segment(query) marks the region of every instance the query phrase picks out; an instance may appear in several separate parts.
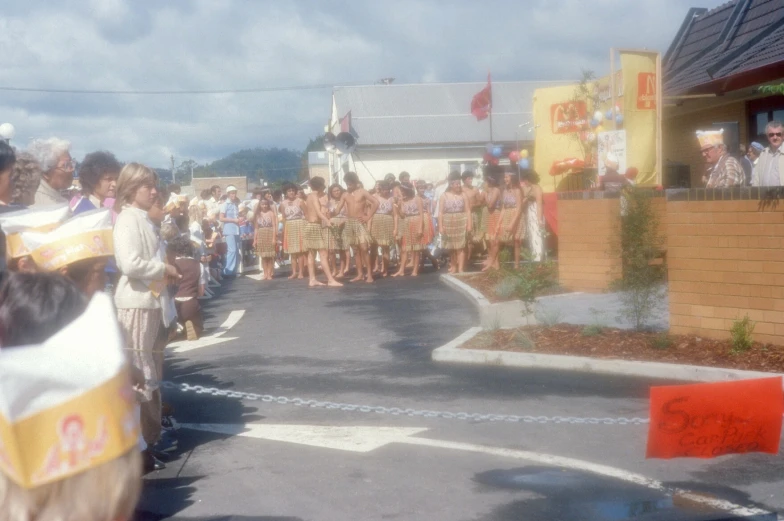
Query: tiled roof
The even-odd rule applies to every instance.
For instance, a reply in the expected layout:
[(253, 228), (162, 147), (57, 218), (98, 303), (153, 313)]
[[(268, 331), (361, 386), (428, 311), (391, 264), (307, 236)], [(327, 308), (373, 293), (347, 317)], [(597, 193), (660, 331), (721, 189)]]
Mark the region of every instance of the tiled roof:
[[(359, 145), (384, 146), (451, 144), (486, 144), (489, 140), (489, 118), (479, 122), (470, 112), (470, 106), (473, 96), (486, 86), (484, 82), (458, 83), (382, 85), (337, 87), (333, 90), (338, 116), (343, 117), (350, 109), (352, 126), (358, 137)], [(543, 87), (576, 83), (575, 82), (493, 82), (493, 120), (494, 142), (515, 142), (518, 125), (532, 120), (533, 90)], [(520, 128), (520, 141), (529, 140), (532, 135), (527, 133), (525, 128)]]
[(667, 95), (683, 94), (697, 87), (769, 64), (784, 61), (784, 45), (780, 42), (784, 25), (784, 0), (732, 0), (727, 3), (685, 22), (686, 31), (668, 54), (664, 69), (664, 90)]

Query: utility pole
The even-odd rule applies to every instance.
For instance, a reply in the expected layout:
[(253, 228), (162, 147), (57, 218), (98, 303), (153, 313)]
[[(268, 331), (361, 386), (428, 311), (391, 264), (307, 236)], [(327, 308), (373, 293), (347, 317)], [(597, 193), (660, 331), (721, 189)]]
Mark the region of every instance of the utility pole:
[(171, 155), (170, 158), (171, 165), (172, 181), (174, 183), (176, 183), (175, 164), (175, 159), (173, 155)]

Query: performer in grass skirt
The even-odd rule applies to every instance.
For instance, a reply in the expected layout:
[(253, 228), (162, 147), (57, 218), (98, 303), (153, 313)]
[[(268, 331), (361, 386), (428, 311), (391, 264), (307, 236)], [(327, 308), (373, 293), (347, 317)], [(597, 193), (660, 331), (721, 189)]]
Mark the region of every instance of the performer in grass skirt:
[[(344, 277), (349, 269), (350, 259), (347, 245), (345, 238), (345, 225), (347, 217), (346, 207), (342, 206), (339, 211), (336, 211), (340, 204), (341, 198), (346, 190), (339, 184), (334, 184), (329, 187), (327, 207), (330, 217), (329, 256), (331, 270), (337, 278)], [(336, 267), (334, 257), (336, 253), (339, 255), (340, 265)]]
[(514, 254), (514, 264), (515, 268), (519, 268), (520, 255), (520, 250), (525, 233), (525, 219), (523, 213), (523, 207), (524, 203), (521, 189), (519, 184), (518, 175), (514, 170), (517, 167), (507, 167), (504, 177), (505, 188), (502, 194), (502, 206), (500, 219), (497, 231), (499, 243), (503, 245), (512, 245)]
[(485, 175), (485, 182), (486, 188), (484, 194), (485, 203), (484, 212), (486, 216), (486, 236), (489, 243), (488, 254), (487, 258), (484, 263), (483, 271), (490, 269), (499, 269), (500, 267), (498, 260), (499, 249), (499, 225), (501, 216), (502, 202), (502, 193), (499, 187), (503, 172), (502, 167), (489, 165)]
[(413, 260), (413, 267), (412, 276), (417, 276), (419, 272), (420, 253), (423, 247), (422, 240), (424, 229), (423, 212), (421, 199), (415, 196), (414, 188), (410, 183), (406, 182), (400, 185), (402, 199), (398, 207), (399, 226), (398, 226), (401, 248), (400, 268), (393, 276), (404, 276), (406, 264), (410, 254)]
[(394, 201), (389, 183), (381, 180), (377, 185), (377, 192), (375, 196), (380, 204), (370, 222), (371, 243), (370, 248), (370, 265), (375, 267), (379, 248), (381, 251), (381, 266), (380, 273), (382, 277), (386, 277), (388, 273), (390, 257), (390, 250), (395, 244), (398, 231), (398, 217), (394, 207)]
[(304, 242), (304, 217), (303, 202), (297, 197), (298, 187), (291, 182), (285, 186), (286, 199), (281, 202), (280, 208), (281, 214), (284, 224), (284, 229), (283, 246), (285, 253), (289, 254), (291, 259), (292, 273), (289, 279), (299, 278), (304, 279), (304, 266), (307, 253)]
[(476, 248), (481, 248), (485, 238), (485, 231), (482, 227), (482, 210), (484, 206), (482, 199), (482, 195), (478, 188), (473, 186), (474, 173), (471, 171), (466, 171), (462, 173), (461, 178), (463, 183), (462, 187), (462, 191), (466, 196), (470, 204), (470, 214), (472, 222), (472, 231), (470, 235), (467, 239), (467, 247), (466, 260), (470, 260)]
[(263, 280), (272, 280), (274, 273), (274, 263), (276, 252), (277, 213), (272, 208), (269, 200), (262, 197), (256, 209), (255, 216), (256, 230), (253, 244), (254, 248), (262, 262)]
[(434, 200), (426, 195), (427, 189), (427, 182), (420, 180), (416, 182), (417, 197), (421, 198), (424, 216), (421, 259), (423, 266), (425, 259), (429, 259), (434, 268), (437, 270), (439, 269), (439, 262), (434, 256), (431, 249), (433, 249), (436, 236), (433, 215)]
[(467, 196), (462, 190), (460, 173), (454, 171), (448, 175), (448, 190), (442, 194), (439, 203), (439, 216), (438, 225), (441, 236), (441, 249), (448, 251), (450, 256), (449, 273), (461, 273), (465, 271), (466, 253), (465, 249), (468, 237), (472, 230), (472, 224), (470, 203)]

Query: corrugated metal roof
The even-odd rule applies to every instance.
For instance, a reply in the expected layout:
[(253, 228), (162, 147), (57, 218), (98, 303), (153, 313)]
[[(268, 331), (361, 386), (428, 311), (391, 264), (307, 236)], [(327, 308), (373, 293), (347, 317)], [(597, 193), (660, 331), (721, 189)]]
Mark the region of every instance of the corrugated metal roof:
[[(479, 122), (469, 111), (472, 97), (485, 86), (484, 81), (475, 83), (384, 85), (336, 87), (333, 91), (338, 115), (342, 117), (351, 110), (352, 126), (358, 136), (358, 146), (368, 145), (381, 146), (385, 145), (482, 144), (489, 142), (489, 118)], [(518, 125), (532, 120), (532, 105), (533, 93), (537, 88), (574, 83), (565, 81), (555, 82), (493, 82), (493, 126), (494, 142), (515, 142)], [(527, 140), (530, 136), (523, 127), (520, 136), (521, 141)]]
[[(780, 41), (782, 33), (780, 29), (769, 35), (763, 34), (784, 19), (784, 0), (733, 0), (698, 17), (694, 22), (679, 48), (674, 53), (674, 59), (668, 61), (664, 69), (665, 93), (671, 95), (687, 92), (693, 88), (726, 77), (784, 60), (784, 46)], [(731, 57), (739, 51), (743, 54)]]

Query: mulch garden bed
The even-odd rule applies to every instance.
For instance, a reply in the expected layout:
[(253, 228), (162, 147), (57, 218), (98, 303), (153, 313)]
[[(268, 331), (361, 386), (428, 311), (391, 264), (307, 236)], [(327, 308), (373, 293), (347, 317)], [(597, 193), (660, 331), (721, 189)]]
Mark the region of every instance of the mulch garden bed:
[(637, 332), (603, 327), (560, 324), (550, 327), (537, 326), (481, 332), (461, 347), (467, 349), (477, 349), (591, 357), (592, 358), (658, 362), (784, 373), (784, 347), (755, 342), (751, 348), (742, 352), (734, 352), (729, 340), (717, 340), (685, 335), (668, 335), (660, 333)]
[[(497, 289), (502, 281), (509, 276), (509, 272), (496, 270), (467, 274), (456, 277), (461, 281), (467, 284), (481, 293), (490, 303), (506, 302), (520, 299), (517, 295), (513, 293), (508, 295), (500, 294)], [(569, 292), (556, 284), (551, 287), (538, 292), (536, 296), (542, 296), (566, 293)]]

